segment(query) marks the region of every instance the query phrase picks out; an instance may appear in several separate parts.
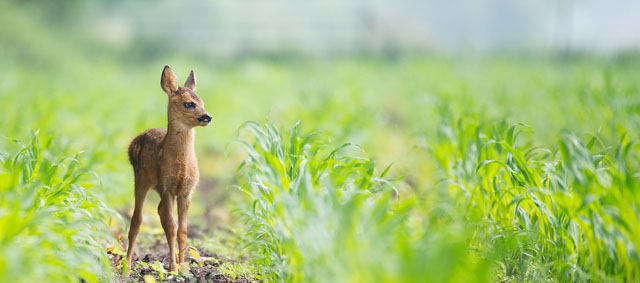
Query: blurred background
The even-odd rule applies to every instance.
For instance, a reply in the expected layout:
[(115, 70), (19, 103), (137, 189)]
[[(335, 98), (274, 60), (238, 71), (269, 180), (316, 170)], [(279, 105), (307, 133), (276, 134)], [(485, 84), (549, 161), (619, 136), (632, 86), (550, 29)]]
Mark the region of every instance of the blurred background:
[[(54, 131), (76, 147), (102, 153), (113, 164), (97, 164), (105, 170), (101, 176), (112, 189), (104, 195), (128, 216), (131, 177), (124, 152), (129, 140), (147, 127), (165, 127), (165, 99), (157, 83), (162, 66), (170, 63), (182, 81), (192, 68), (196, 71), (200, 93), (214, 117), (213, 126), (198, 130), (198, 149), (206, 164), (203, 185), (219, 205), (234, 177), (232, 173), (243, 154), (234, 155), (231, 143), (239, 126), (246, 120), (271, 120), (288, 125), (300, 119), (311, 128), (329, 133), (339, 142), (352, 141), (366, 146), (385, 163), (412, 158), (412, 148), (426, 140), (424, 134), (444, 108), (456, 109), (458, 103), (470, 112), (493, 118), (506, 115), (545, 129), (537, 134), (542, 141), (568, 125), (585, 125), (587, 130), (596, 131), (599, 124), (591, 124), (594, 114), (577, 106), (577, 97), (564, 97), (550, 105), (538, 97), (518, 95), (520, 90), (535, 87), (539, 80), (551, 79), (554, 92), (563, 92), (562, 81), (577, 80), (596, 72), (599, 79), (606, 78), (592, 62), (634, 62), (640, 42), (640, 2), (620, 0), (552, 1), (310, 1), (242, 1), (222, 2), (202, 0), (177, 1), (27, 1), (0, 2), (0, 69), (3, 79), (0, 88), (4, 106), (2, 135), (19, 138), (31, 129)], [(550, 124), (548, 120), (536, 118), (576, 108), (576, 116)], [(197, 210), (211, 215), (208, 204)], [(216, 215), (228, 219), (226, 207)], [(596, 99), (585, 103), (598, 104)]]
[[(214, 126), (198, 130), (201, 156), (212, 163), (203, 169), (211, 177), (203, 182), (205, 187), (217, 187), (220, 192), (231, 183), (233, 167), (241, 157), (224, 158), (239, 125), (244, 121), (269, 119), (289, 124), (301, 119), (312, 128), (328, 132), (339, 141), (354, 141), (369, 147), (386, 163), (406, 158), (436, 114), (428, 110), (461, 103), (475, 111), (493, 108), (496, 113), (481, 111), (482, 115), (498, 117), (505, 114), (545, 129), (539, 136), (552, 137), (556, 130), (571, 124), (589, 124), (594, 114), (579, 108), (575, 117), (551, 124), (537, 116), (577, 107), (574, 98), (568, 96), (566, 103), (528, 107), (532, 103), (544, 103), (535, 97), (514, 95), (521, 89), (536, 85), (536, 77), (551, 77), (561, 74), (557, 82), (582, 76), (599, 68), (583, 58), (612, 62), (632, 62), (640, 44), (640, 2), (619, 0), (551, 1), (314, 1), (302, 3), (295, 1), (243, 1), (221, 2), (203, 0), (177, 1), (31, 1), (0, 2), (0, 69), (3, 79), (0, 88), (5, 110), (1, 125), (5, 136), (18, 137), (38, 128), (58, 132), (80, 147), (101, 147), (115, 162), (102, 177), (116, 188), (110, 195), (122, 203), (123, 215), (131, 207), (130, 190), (131, 177), (124, 152), (129, 139), (146, 128), (165, 126), (165, 101), (157, 82), (163, 64), (171, 64), (181, 80), (193, 68), (196, 72), (201, 94), (214, 116)], [(501, 90), (483, 81), (489, 78), (504, 82)], [(374, 139), (390, 132), (397, 134), (385, 143)], [(539, 61), (554, 62), (567, 65), (550, 68)], [(526, 68), (509, 66), (519, 59)]]
[[(507, 1), (495, 0), (469, 1), (313, 1), (303, 4), (296, 1), (243, 1), (223, 2), (196, 0), (179, 3), (172, 1), (84, 1), (73, 0), (54, 3), (47, 1), (4, 1), (5, 11), (15, 8), (28, 13), (31, 21), (45, 23), (50, 28), (91, 41), (108, 51), (129, 56), (131, 60), (148, 60), (175, 54), (222, 58), (237, 58), (255, 55), (272, 56), (310, 56), (319, 57), (363, 54), (385, 56), (394, 56), (407, 53), (484, 54), (495, 52), (583, 52), (603, 54), (637, 49), (640, 41), (638, 13), (640, 6), (636, 1), (620, 0), (584, 0)], [(2, 40), (19, 40), (6, 33)], [(7, 26), (17, 32), (20, 26)]]
[[(212, 126), (197, 129), (196, 142), (202, 180), (190, 212), (194, 232), (211, 236), (228, 229), (235, 222), (232, 211), (240, 195), (232, 188), (239, 183), (234, 171), (247, 154), (233, 142), (243, 121), (271, 122), (286, 128), (299, 120), (305, 132), (316, 131), (326, 134), (334, 145), (350, 141), (361, 145), (381, 170), (393, 162), (392, 176), (406, 176), (400, 194), (425, 193), (428, 201), (438, 196), (429, 194), (443, 177), (432, 149), (437, 136), (455, 137), (455, 131), (442, 125), (468, 117), (489, 123), (523, 122), (536, 133), (527, 139), (527, 145), (553, 146), (560, 131), (568, 128), (582, 138), (589, 133), (602, 133), (604, 141), (618, 141), (620, 125), (625, 125), (633, 138), (640, 129), (640, 54), (640, 0), (565, 0), (509, 1), (505, 0), (293, 1), (288, 0), (224, 1), (194, 0), (185, 1), (1, 0), (0, 11), (0, 152), (11, 152), (19, 148), (9, 138), (28, 139), (30, 132), (38, 129), (54, 137), (69, 155), (82, 151), (82, 161), (98, 176), (93, 193), (128, 221), (133, 205), (133, 175), (125, 152), (130, 140), (147, 128), (166, 127), (166, 96), (158, 86), (163, 65), (169, 63), (182, 83), (191, 69), (195, 70), (199, 93), (213, 117)], [(148, 198), (142, 233), (151, 232), (162, 235), (156, 211), (157, 195), (152, 192)], [(127, 226), (123, 221), (111, 223), (113, 236), (121, 235)]]
[(237, 1), (229, 3), (217, 3), (203, 0), (180, 3), (169, 1), (154, 2), (151, 8), (148, 2), (134, 3), (123, 1), (91, 6), (84, 21), (95, 38), (115, 49), (127, 49), (136, 46), (144, 49), (146, 44), (147, 51), (164, 52), (170, 50), (219, 57), (236, 57), (254, 54), (298, 54), (310, 56), (332, 56), (362, 54), (392, 56), (408, 52), (420, 53), (429, 52), (452, 54), (483, 53), (509, 50), (535, 52), (579, 52), (606, 53), (637, 49), (640, 37), (636, 30), (640, 25), (637, 15), (640, 10), (640, 4), (633, 1), (618, 0), (610, 1), (502, 1), (494, 0), (472, 1), (316, 1), (302, 4), (295, 1)]

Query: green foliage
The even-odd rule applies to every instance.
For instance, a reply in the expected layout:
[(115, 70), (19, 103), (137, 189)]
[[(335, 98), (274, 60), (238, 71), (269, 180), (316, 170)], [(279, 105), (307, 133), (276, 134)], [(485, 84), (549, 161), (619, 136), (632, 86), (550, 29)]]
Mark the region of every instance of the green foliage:
[(249, 246), (260, 255), (255, 261), (266, 268), (263, 273), (270, 280), (305, 282), (309, 281), (326, 282), (344, 281), (367, 282), (375, 281), (412, 282), (430, 280), (438, 283), (464, 278), (485, 281), (488, 267), (482, 259), (476, 258), (466, 250), (467, 237), (461, 226), (432, 224), (423, 214), (411, 215), (417, 201), (413, 196), (399, 202), (399, 192), (394, 185), (394, 181), (385, 178), (389, 167), (378, 174), (375, 169), (375, 162), (348, 151), (355, 145), (345, 144), (335, 148), (317, 133), (299, 135), (297, 122), (286, 137), (271, 124), (260, 125), (251, 122), (242, 127), (252, 133), (256, 141), (252, 144), (240, 141), (247, 147), (249, 158), (240, 165), (248, 168), (244, 175), (246, 182), (239, 188), (248, 195), (243, 211), (248, 228)]
[(79, 161), (80, 154), (70, 157), (65, 157), (65, 152), (50, 137), (40, 137), (36, 131), (28, 144), (14, 139), (19, 148), (17, 152), (2, 157), (0, 172), (0, 282), (41, 282), (45, 281), (66, 282), (76, 282), (83, 279), (89, 282), (97, 282), (109, 278), (108, 263), (103, 247), (112, 240), (105, 221), (109, 220), (114, 214), (100, 201), (93, 196), (92, 190), (96, 185), (95, 177), (89, 174), (88, 168)]
[(385, 179), (389, 167), (377, 175), (374, 162), (348, 151), (354, 145), (348, 144), (335, 148), (318, 134), (299, 135), (297, 123), (285, 136), (270, 123), (261, 125), (251, 122), (241, 128), (250, 132), (255, 139), (253, 143), (240, 141), (247, 148), (248, 158), (240, 165), (245, 181), (240, 188), (247, 195), (242, 212), (248, 226), (249, 247), (261, 256), (254, 261), (264, 268), (265, 279), (281, 281), (382, 281), (397, 282), (474, 280), (479, 281), (503, 279), (521, 281), (635, 280), (640, 278), (640, 262), (637, 251), (639, 235), (638, 210), (637, 175), (639, 162), (638, 147), (629, 142), (623, 129), (619, 145), (606, 148), (597, 136), (584, 143), (568, 132), (562, 133), (557, 149), (518, 146), (517, 137), (530, 130), (526, 125), (497, 123), (492, 128), (471, 119), (462, 119), (453, 124), (444, 118), (440, 133), (429, 149), (441, 166), (443, 180), (440, 184), (447, 194), (438, 195), (439, 203), (432, 208), (411, 193), (400, 193), (392, 181)]
[(629, 141), (623, 128), (618, 145), (606, 147), (597, 135), (585, 143), (569, 132), (562, 133), (555, 149), (519, 146), (515, 138), (529, 129), (521, 124), (514, 124), (507, 128), (502, 124), (489, 127), (471, 119), (463, 119), (455, 124), (444, 122), (442, 128), (455, 134), (451, 136), (441, 135), (433, 150), (447, 179), (447, 189), (468, 220), (476, 224), (480, 231), (486, 231), (486, 235), (473, 245), (485, 250), (500, 249), (502, 254), (500, 277), (517, 280), (570, 281), (640, 280), (640, 259), (638, 255), (639, 224), (638, 220), (640, 195), (637, 191), (640, 150)]
[[(252, 251), (260, 255), (255, 262), (266, 279), (293, 280), (413, 281), (508, 280), (597, 280), (637, 278), (638, 160), (637, 134), (640, 129), (638, 67), (588, 59), (558, 65), (553, 61), (492, 60), (468, 66), (456, 66), (436, 58), (408, 58), (393, 62), (374, 59), (343, 59), (327, 64), (311, 61), (296, 64), (255, 60), (213, 67), (178, 57), (176, 65), (193, 66), (199, 77), (199, 91), (215, 121), (210, 127), (198, 130), (196, 145), (203, 179), (220, 188), (240, 183), (247, 197), (229, 196), (229, 203), (242, 202), (249, 227)], [(2, 136), (21, 137), (27, 128), (44, 128), (73, 151), (84, 150), (83, 159), (100, 177), (103, 187), (80, 177), (83, 187), (91, 186), (91, 196), (125, 212), (131, 207), (132, 173), (125, 157), (128, 141), (145, 128), (165, 126), (166, 98), (157, 85), (159, 63), (119, 69), (113, 62), (97, 61), (91, 67), (71, 61), (76, 68), (54, 72), (25, 65), (4, 65), (0, 73), (8, 83), (0, 85)], [(300, 119), (308, 129), (326, 134), (302, 135), (297, 127), (281, 133), (272, 126), (249, 124), (243, 130), (256, 136), (245, 144), (251, 154), (238, 178), (231, 177), (244, 155), (224, 148), (242, 121), (261, 119), (266, 115), (277, 124), (287, 124)], [(211, 206), (211, 200), (195, 196), (190, 221), (203, 223), (202, 208)], [(528, 126), (510, 126), (506, 121), (521, 121), (535, 130), (535, 134), (521, 133)], [(0, 138), (0, 149), (7, 151), (22, 147)], [(157, 219), (154, 205), (146, 205), (151, 219)], [(363, 145), (367, 153), (353, 145), (338, 146), (349, 142)], [(53, 148), (51, 158), (66, 154)], [(1, 205), (14, 208), (15, 198)], [(5, 153), (3, 163), (13, 157)], [(362, 156), (374, 156), (378, 163)]]
[[(122, 212), (131, 211), (133, 182), (126, 151), (129, 140), (144, 129), (166, 126), (166, 96), (157, 85), (162, 66), (169, 62), (182, 80), (190, 68), (196, 70), (199, 93), (214, 118), (212, 126), (197, 130), (196, 146), (203, 184), (216, 193), (233, 184), (241, 188), (218, 199), (196, 190), (189, 221), (196, 225), (211, 221), (211, 206), (226, 212), (225, 204), (237, 204), (245, 222), (254, 267), (241, 262), (226, 263), (219, 268), (225, 274), (241, 277), (260, 269), (258, 276), (266, 281), (446, 282), (489, 281), (639, 281), (639, 203), (640, 61), (632, 55), (615, 60), (587, 56), (559, 60), (551, 56), (518, 57), (459, 60), (434, 56), (410, 56), (402, 54), (391, 60), (363, 57), (273, 61), (253, 58), (229, 61), (178, 54), (164, 57), (166, 47), (147, 43), (128, 51), (114, 49), (75, 32), (72, 17), (60, 17), (60, 12), (74, 15), (77, 0), (63, 5), (8, 2), (0, 3), (0, 164), (0, 281), (18, 282), (108, 280), (109, 273), (103, 248), (110, 239), (106, 224), (113, 215), (104, 203)], [(242, 122), (262, 119), (266, 116), (274, 123), (243, 125), (244, 143), (248, 157), (234, 178), (234, 171), (247, 154), (225, 148)], [(241, 257), (236, 240), (216, 239), (208, 244), (218, 254)], [(298, 125), (285, 132), (272, 125), (287, 125), (299, 120), (316, 133), (302, 134)], [(151, 192), (144, 219), (157, 220)], [(39, 128), (56, 138), (32, 136), (25, 130)], [(169, 277), (157, 262), (158, 275)], [(24, 144), (6, 137), (31, 139)], [(164, 55), (158, 61), (151, 49)], [(226, 227), (236, 223), (214, 222)], [(229, 236), (246, 234), (240, 229)], [(113, 230), (125, 230), (121, 222)]]

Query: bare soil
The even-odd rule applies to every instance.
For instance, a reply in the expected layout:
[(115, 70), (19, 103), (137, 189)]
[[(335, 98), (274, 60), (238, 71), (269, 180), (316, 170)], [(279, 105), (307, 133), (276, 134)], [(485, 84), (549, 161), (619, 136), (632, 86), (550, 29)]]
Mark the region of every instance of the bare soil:
[[(234, 260), (224, 258), (212, 253), (208, 252), (204, 248), (196, 247), (200, 256), (199, 260), (187, 255), (187, 262), (190, 264), (189, 271), (178, 275), (168, 273), (169, 263), (168, 248), (165, 241), (157, 240), (149, 244), (142, 243), (136, 244), (136, 250), (133, 257), (132, 269), (127, 279), (121, 277), (122, 271), (121, 267), (123, 255), (107, 252), (109, 257), (112, 269), (114, 273), (114, 282), (144, 282), (144, 275), (151, 275), (158, 282), (219, 282), (260, 282), (256, 278), (248, 277), (238, 277), (234, 279), (231, 275), (223, 274), (218, 267), (226, 261), (233, 262)], [(163, 274), (164, 280), (161, 279), (160, 272), (156, 271), (150, 265), (157, 261), (161, 262), (167, 272)], [(141, 261), (148, 264), (140, 264)], [(201, 267), (198, 261), (202, 262)]]

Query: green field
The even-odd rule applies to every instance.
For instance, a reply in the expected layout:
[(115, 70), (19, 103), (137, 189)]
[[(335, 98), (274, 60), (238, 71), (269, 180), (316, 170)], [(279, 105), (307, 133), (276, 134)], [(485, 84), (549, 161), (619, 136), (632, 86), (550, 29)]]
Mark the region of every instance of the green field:
[[(326, 59), (253, 57), (224, 60), (177, 55), (137, 61), (43, 27), (17, 12), (0, 19), (1, 42), (0, 67), (0, 282), (100, 282), (114, 280), (133, 205), (133, 175), (125, 152), (130, 140), (147, 128), (166, 127), (166, 96), (158, 86), (163, 65), (170, 64), (181, 81), (194, 68), (198, 79), (198, 91), (213, 117), (213, 125), (195, 130), (201, 180), (188, 218), (196, 234), (187, 243), (195, 248), (192, 259), (212, 253), (217, 260), (212, 272), (228, 279), (297, 282), (438, 282), (607, 281), (634, 282), (640, 280), (640, 81), (640, 56), (492, 56), (481, 59), (458, 59), (433, 55), (404, 55), (393, 58), (357, 56)], [(147, 200), (137, 253), (141, 258), (152, 243), (164, 243), (156, 208), (159, 198), (152, 192)], [(168, 274), (161, 261), (136, 265), (137, 274), (146, 280), (196, 280), (196, 273)], [(9, 23), (17, 23), (30, 34), (8, 31)], [(76, 40), (86, 47), (69, 50)], [(139, 271), (145, 268), (151, 270), (145, 278)]]

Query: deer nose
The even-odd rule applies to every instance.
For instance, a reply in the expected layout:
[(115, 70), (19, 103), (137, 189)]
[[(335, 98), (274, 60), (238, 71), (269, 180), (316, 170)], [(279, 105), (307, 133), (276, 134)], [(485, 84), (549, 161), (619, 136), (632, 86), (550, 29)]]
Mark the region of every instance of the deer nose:
[(200, 116), (198, 119), (199, 122), (203, 123), (207, 123), (211, 122), (212, 117), (208, 114), (203, 114), (205, 115)]

